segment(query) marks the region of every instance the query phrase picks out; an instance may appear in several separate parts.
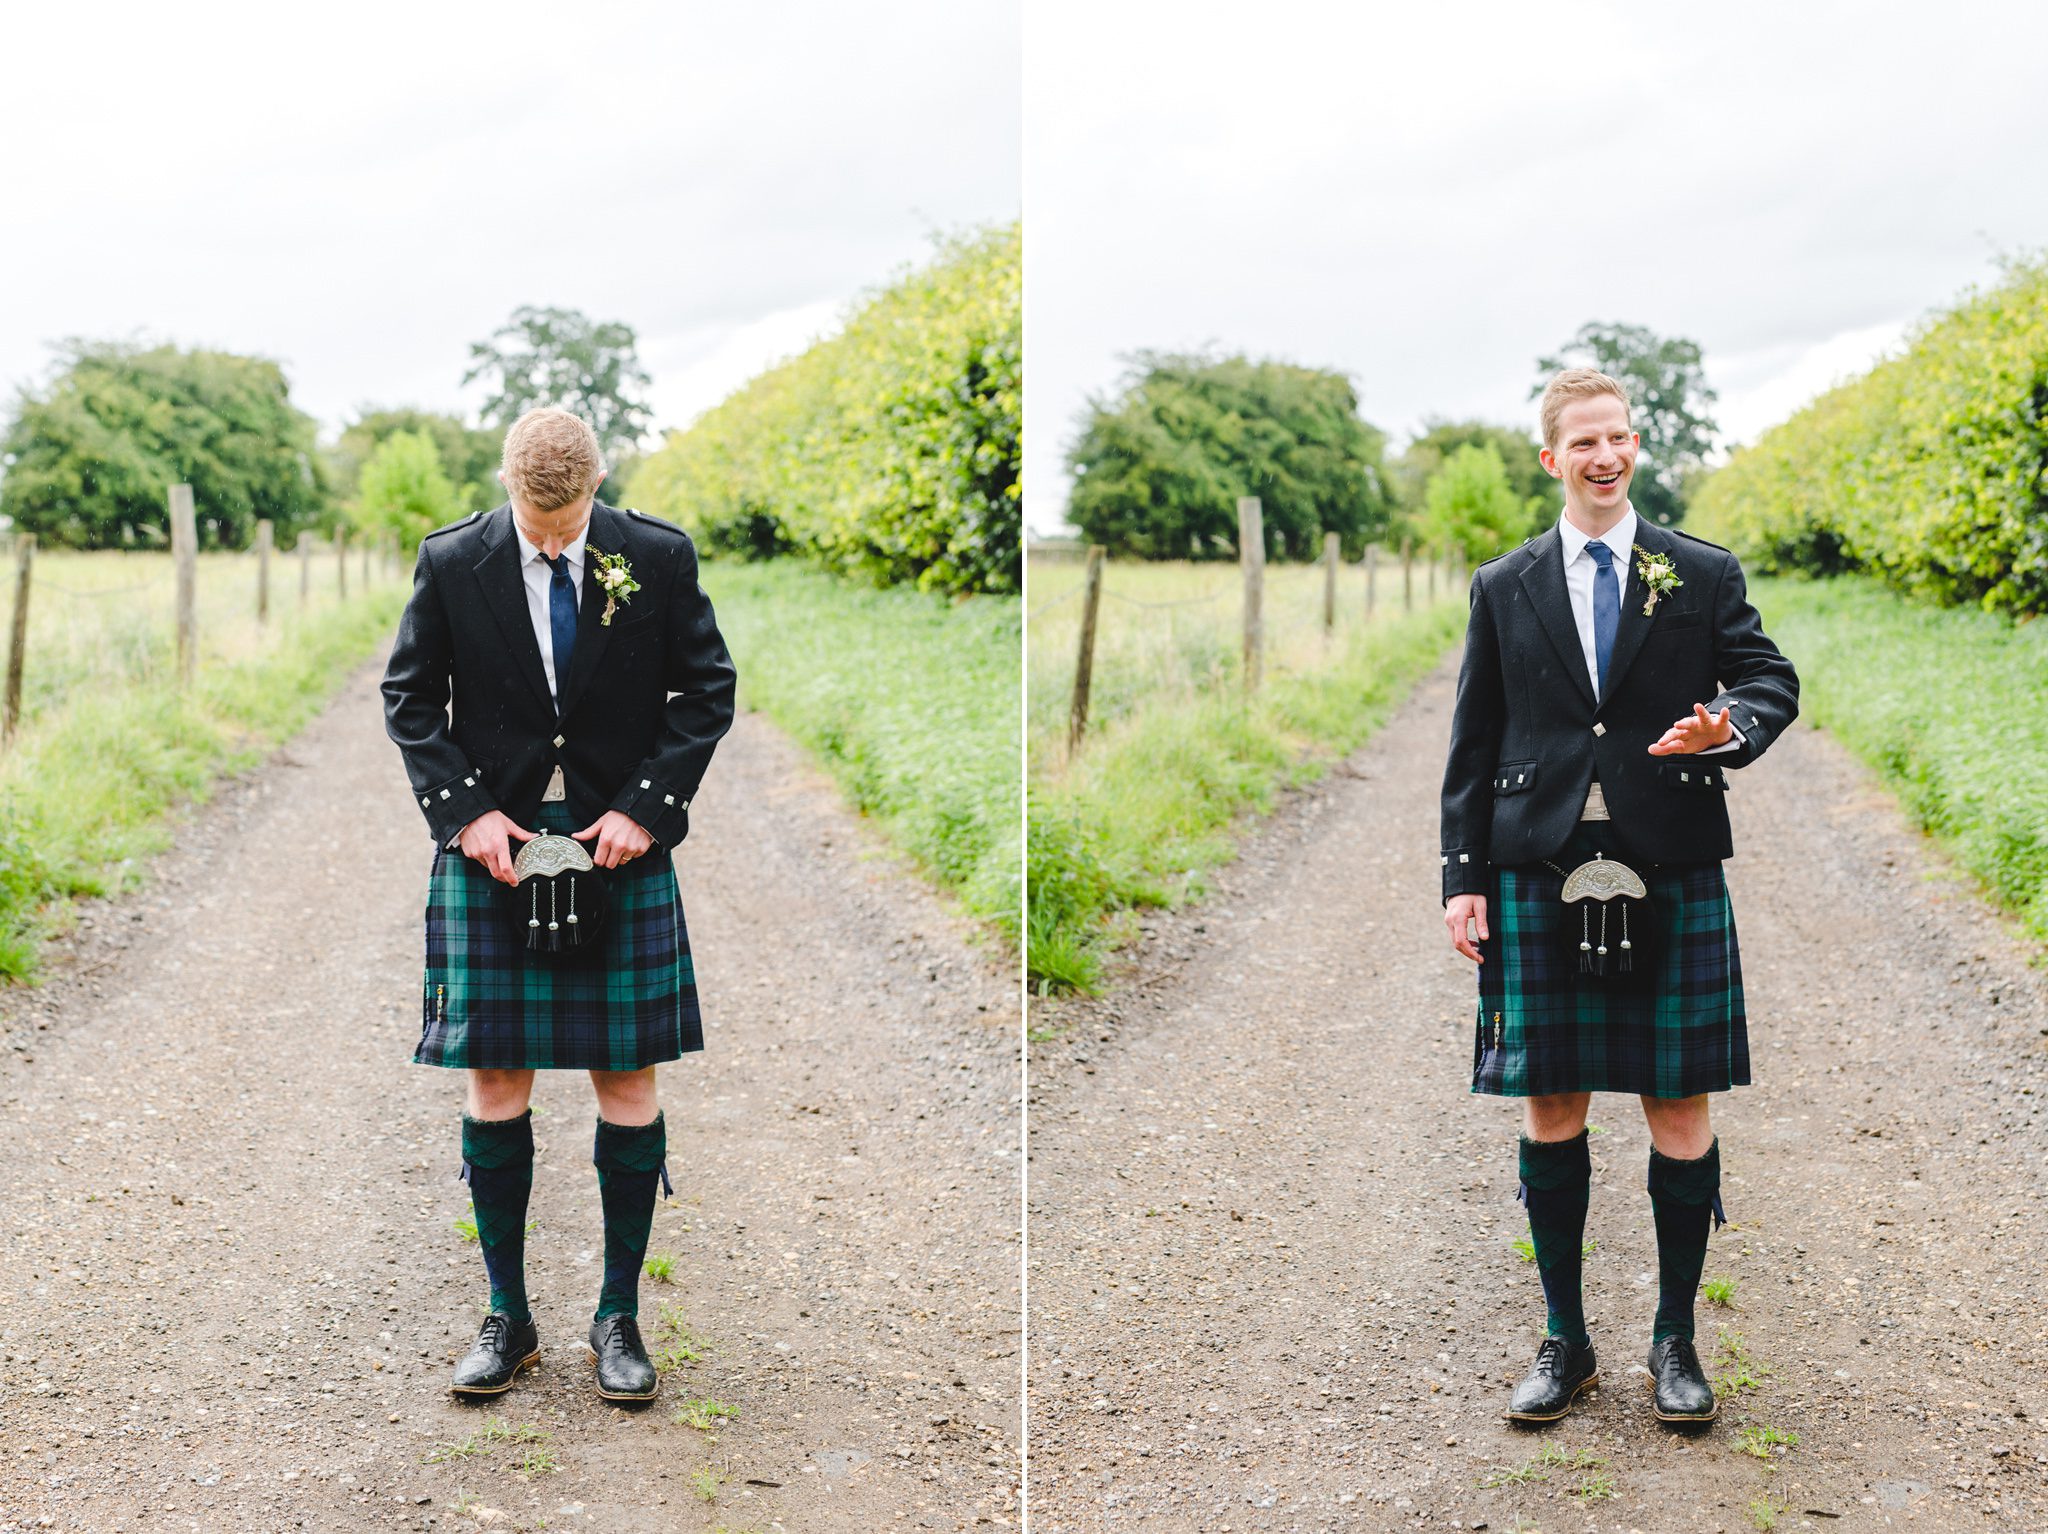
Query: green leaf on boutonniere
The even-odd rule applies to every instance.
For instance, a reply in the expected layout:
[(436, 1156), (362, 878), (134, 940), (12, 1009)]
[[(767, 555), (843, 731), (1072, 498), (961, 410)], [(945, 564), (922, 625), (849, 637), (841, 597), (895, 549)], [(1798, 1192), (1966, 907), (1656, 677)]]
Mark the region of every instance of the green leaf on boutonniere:
[(1637, 543), (1632, 548), (1637, 556), (1637, 573), (1644, 583), (1649, 594), (1642, 610), (1645, 617), (1651, 616), (1659, 598), (1683, 584), (1667, 556), (1653, 553)]
[(618, 607), (626, 603), (640, 588), (623, 553), (608, 553), (586, 544), (586, 550), (594, 562), (596, 577), (606, 596), (606, 605), (601, 617), (602, 625), (609, 626)]

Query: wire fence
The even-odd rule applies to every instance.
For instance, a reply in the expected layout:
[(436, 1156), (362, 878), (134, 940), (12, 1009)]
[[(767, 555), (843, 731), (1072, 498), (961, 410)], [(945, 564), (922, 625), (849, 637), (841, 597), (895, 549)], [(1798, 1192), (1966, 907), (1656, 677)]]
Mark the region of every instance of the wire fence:
[(265, 522), (250, 549), (201, 553), (183, 548), (140, 551), (81, 551), (39, 548), (33, 534), (6, 534), (0, 548), (13, 557), (0, 572), (0, 630), (8, 644), (4, 705), (0, 705), (0, 741), (8, 741), (40, 715), (104, 689), (141, 683), (175, 686), (200, 669), (243, 661), (286, 642), (303, 619), (387, 584), (403, 574), (394, 537), (303, 534), (290, 549), (276, 550)]
[(1316, 564), (1266, 564), (1261, 557), (1233, 567), (1216, 562), (1106, 560), (1096, 551), (1032, 553), (1029, 563), (1027, 685), (1032, 764), (1036, 771), (1056, 770), (1082, 750), (1088, 733), (1154, 704), (1206, 695), (1244, 696), (1272, 678), (1326, 667), (1359, 628), (1464, 595), (1465, 574), (1455, 561), (1412, 548), (1376, 546), (1354, 561), (1342, 558), (1332, 537)]

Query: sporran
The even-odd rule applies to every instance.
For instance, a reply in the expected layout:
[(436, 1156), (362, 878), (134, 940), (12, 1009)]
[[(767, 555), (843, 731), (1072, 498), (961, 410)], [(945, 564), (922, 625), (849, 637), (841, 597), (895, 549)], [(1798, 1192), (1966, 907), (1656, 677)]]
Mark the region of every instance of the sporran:
[(1568, 913), (1563, 932), (1569, 958), (1575, 958), (1580, 977), (1620, 985), (1650, 983), (1655, 973), (1658, 926), (1655, 908), (1643, 877), (1627, 865), (1596, 851), (1593, 858), (1568, 871), (1555, 864), (1547, 865), (1564, 877), (1560, 897)]
[(610, 909), (605, 879), (584, 846), (571, 837), (545, 831), (523, 845), (513, 863), (516, 882), (508, 893), (514, 923), (527, 950), (550, 956), (570, 957), (597, 951)]

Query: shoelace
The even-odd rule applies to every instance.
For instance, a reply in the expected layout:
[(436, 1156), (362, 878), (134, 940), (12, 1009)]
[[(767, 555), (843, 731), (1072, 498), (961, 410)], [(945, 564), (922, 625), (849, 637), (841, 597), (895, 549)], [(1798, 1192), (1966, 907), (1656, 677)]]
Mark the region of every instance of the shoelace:
[(621, 1313), (606, 1317), (606, 1326), (600, 1334), (600, 1341), (608, 1345), (622, 1341), (635, 1350), (644, 1351), (640, 1339), (636, 1318)]
[(1675, 1365), (1690, 1375), (1701, 1373), (1696, 1347), (1689, 1338), (1672, 1337), (1666, 1355), (1667, 1368)]
[(1539, 1347), (1539, 1353), (1534, 1366), (1534, 1372), (1562, 1378), (1566, 1372), (1565, 1363), (1568, 1349), (1563, 1338), (1546, 1337)]
[(478, 1347), (504, 1352), (508, 1344), (510, 1324), (508, 1318), (493, 1311), (484, 1318), (478, 1341)]

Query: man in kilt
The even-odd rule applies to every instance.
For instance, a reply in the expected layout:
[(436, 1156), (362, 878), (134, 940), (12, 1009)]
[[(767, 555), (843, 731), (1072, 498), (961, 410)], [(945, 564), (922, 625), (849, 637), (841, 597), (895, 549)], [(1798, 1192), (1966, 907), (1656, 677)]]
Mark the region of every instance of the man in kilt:
[(1731, 770), (1752, 763), (1796, 718), (1798, 683), (1792, 666), (1765, 635), (1733, 554), (1705, 541), (1637, 519), (1627, 496), (1639, 449), (1623, 387), (1601, 372), (1574, 368), (1551, 379), (1541, 401), (1542, 464), (1563, 483), (1565, 507), (1557, 526), (1476, 570), (1442, 794), (1442, 891), (1451, 946), (1480, 966), (1472, 1090), (1524, 1099), (1519, 1178), (1548, 1311), (1547, 1335), (1507, 1410), (1516, 1421), (1555, 1421), (1598, 1376), (1581, 1295), (1581, 1256), (1591, 1181), (1586, 1118), (1593, 1091), (1638, 1094), (1652, 1139), (1647, 1181), (1658, 1244), (1660, 1289), (1648, 1356), (1655, 1415), (1673, 1423), (1709, 1421), (1718, 1409), (1694, 1348), (1694, 1303), (1712, 1219), (1721, 1220), (1718, 1143), (1709, 1125), (1709, 1094), (1751, 1081), (1737, 940), (1721, 863), (1733, 850), (1724, 796)]
[[(467, 1072), (461, 1151), (490, 1289), (490, 1312), (450, 1384), (462, 1396), (497, 1395), (540, 1353), (524, 1282), (524, 1235), (534, 1151), (530, 1105), (535, 1070), (587, 1070), (596, 1095), (595, 1159), (604, 1224), (603, 1281), (588, 1338), (599, 1394), (613, 1400), (647, 1400), (659, 1387), (637, 1327), (638, 1281), (665, 1166), (665, 1129), (656, 1094), (655, 1065), (702, 1048), (702, 1030), (672, 851), (687, 835), (689, 805), (734, 712), (735, 670), (702, 589), (692, 540), (671, 524), (594, 500), (605, 469), (591, 427), (566, 411), (543, 409), (525, 413), (507, 433), (500, 476), (510, 502), (426, 536), (383, 684), (386, 720), (435, 846), (427, 899), (422, 1031), (414, 1060)], [(597, 938), (572, 955), (528, 947), (528, 913), (516, 893), (515, 852), (544, 831), (586, 842), (609, 907)]]

